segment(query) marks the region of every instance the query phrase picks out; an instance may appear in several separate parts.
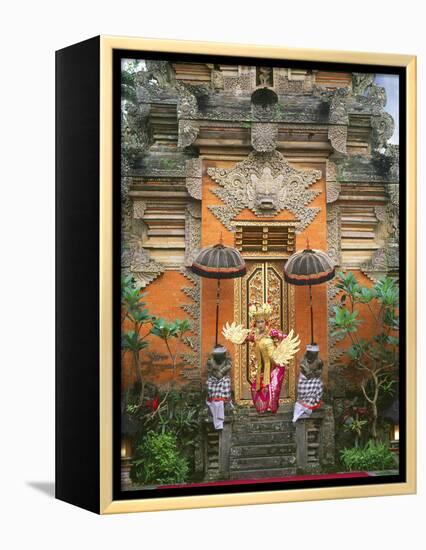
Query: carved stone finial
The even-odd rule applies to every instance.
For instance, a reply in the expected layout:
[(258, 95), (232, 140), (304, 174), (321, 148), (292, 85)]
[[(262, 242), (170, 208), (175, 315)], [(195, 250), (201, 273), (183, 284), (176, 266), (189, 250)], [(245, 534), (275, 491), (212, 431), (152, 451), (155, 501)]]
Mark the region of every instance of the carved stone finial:
[(388, 112), (384, 112), (379, 116), (373, 116), (371, 119), (373, 143), (373, 147), (376, 149), (380, 149), (386, 146), (388, 141), (392, 136), (394, 132), (395, 127), (395, 123), (392, 116)]

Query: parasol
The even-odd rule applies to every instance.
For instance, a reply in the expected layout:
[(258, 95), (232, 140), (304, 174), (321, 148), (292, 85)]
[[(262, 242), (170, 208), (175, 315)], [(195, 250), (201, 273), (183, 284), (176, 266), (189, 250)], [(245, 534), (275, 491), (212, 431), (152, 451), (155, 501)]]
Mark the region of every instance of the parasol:
[(310, 249), (308, 240), (306, 248), (293, 254), (287, 261), (284, 267), (284, 276), (286, 281), (291, 284), (301, 286), (309, 286), (310, 307), (311, 319), (311, 343), (314, 344), (313, 320), (312, 285), (317, 285), (331, 280), (335, 275), (335, 270), (334, 263), (326, 253), (320, 250)]
[(201, 250), (192, 264), (191, 269), (194, 273), (202, 277), (217, 279), (216, 306), (216, 330), (215, 345), (218, 346), (218, 324), (219, 312), (220, 290), (220, 280), (242, 277), (246, 274), (246, 267), (245, 262), (238, 250), (234, 248), (225, 246), (221, 243), (212, 246), (206, 247)]

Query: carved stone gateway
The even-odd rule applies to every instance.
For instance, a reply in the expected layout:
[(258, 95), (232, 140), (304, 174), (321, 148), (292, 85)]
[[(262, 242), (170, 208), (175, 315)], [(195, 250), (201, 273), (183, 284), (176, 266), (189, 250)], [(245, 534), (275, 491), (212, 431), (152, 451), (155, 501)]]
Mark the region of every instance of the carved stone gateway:
[(246, 159), (239, 163), (233, 169), (208, 168), (207, 172), (210, 177), (220, 185), (211, 191), (224, 202), (226, 206), (208, 206), (214, 215), (230, 230), (235, 231), (231, 221), (244, 208), (250, 209), (258, 217), (274, 217), (281, 211), (286, 209), (293, 213), (299, 220), (295, 232), (300, 232), (308, 226), (314, 220), (320, 209), (316, 207), (307, 207), (322, 191), (317, 189), (313, 190), (308, 188), (321, 177), (321, 171), (312, 169), (306, 170), (297, 170), (290, 165), (281, 153), (275, 151), (266, 153), (254, 152), (250, 153)]

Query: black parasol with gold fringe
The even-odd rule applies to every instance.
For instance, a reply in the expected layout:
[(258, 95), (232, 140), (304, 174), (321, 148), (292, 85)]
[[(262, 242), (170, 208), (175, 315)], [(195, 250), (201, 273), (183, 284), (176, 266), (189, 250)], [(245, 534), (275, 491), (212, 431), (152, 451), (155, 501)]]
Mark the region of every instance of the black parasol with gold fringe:
[(314, 250), (309, 247), (309, 241), (307, 241), (307, 245), (305, 249), (294, 253), (287, 261), (284, 267), (284, 279), (290, 284), (301, 286), (309, 286), (310, 307), (311, 319), (311, 343), (314, 344), (313, 317), (312, 290), (311, 287), (328, 281), (334, 278), (335, 274), (335, 267), (333, 262), (329, 256), (324, 252), (320, 250)]
[(225, 246), (221, 242), (213, 246), (206, 247), (201, 250), (192, 264), (191, 269), (194, 273), (202, 277), (217, 279), (216, 306), (216, 332), (215, 345), (218, 346), (218, 325), (219, 313), (220, 291), (220, 280), (225, 279), (229, 279), (241, 277), (246, 274), (246, 264), (239, 251), (234, 248)]

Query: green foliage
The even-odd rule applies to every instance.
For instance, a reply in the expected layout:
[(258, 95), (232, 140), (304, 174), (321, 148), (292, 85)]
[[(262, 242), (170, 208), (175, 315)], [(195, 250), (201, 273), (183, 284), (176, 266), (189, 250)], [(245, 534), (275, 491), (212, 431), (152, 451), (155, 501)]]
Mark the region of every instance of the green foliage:
[(126, 101), (130, 103), (135, 103), (137, 99), (136, 93), (136, 89), (135, 76), (139, 69), (140, 61), (137, 60), (133, 60), (126, 63), (122, 66), (121, 77), (121, 100)]
[(147, 428), (160, 433), (173, 433), (177, 438), (179, 448), (184, 449), (191, 447), (195, 444), (195, 439), (199, 431), (200, 425), (199, 416), (201, 405), (200, 403), (188, 403), (183, 392), (175, 390), (171, 390), (167, 395), (165, 400), (160, 396), (161, 405), (156, 415), (147, 418)]
[(141, 339), (135, 331), (129, 331), (122, 334), (121, 346), (123, 350), (130, 351), (136, 353), (148, 346), (148, 343)]
[(341, 461), (346, 469), (352, 471), (370, 471), (391, 469), (396, 467), (396, 461), (394, 456), (386, 445), (370, 440), (365, 447), (359, 448), (346, 448), (341, 451)]
[(188, 320), (180, 320), (168, 321), (162, 318), (155, 318), (153, 321), (153, 326), (150, 332), (164, 340), (171, 338), (180, 338), (190, 329), (190, 325)]
[(358, 438), (361, 436), (363, 428), (367, 424), (367, 420), (360, 420), (352, 417), (348, 417), (346, 420), (344, 425), (345, 429), (355, 433)]
[(358, 325), (362, 322), (356, 319), (359, 312), (357, 311), (350, 312), (349, 310), (344, 307), (340, 306), (333, 306), (334, 316), (335, 317), (331, 318), (331, 323), (335, 330), (333, 331), (333, 335), (345, 335), (350, 332), (354, 332), (358, 329)]
[[(133, 325), (133, 330), (126, 331), (122, 330), (122, 349), (125, 353), (131, 351), (134, 355), (134, 365), (140, 382), (142, 376), (140, 366), (139, 352), (147, 347), (148, 343), (144, 340), (151, 334), (160, 338), (165, 342), (171, 360), (173, 371), (173, 377), (175, 376), (176, 366), (178, 355), (177, 347), (173, 350), (170, 346), (170, 339), (176, 339), (182, 343), (184, 335), (190, 330), (190, 323), (188, 319), (171, 321), (161, 318), (156, 318), (150, 314), (143, 301), (144, 296), (140, 286), (138, 286), (132, 276), (123, 276), (121, 283), (121, 293), (122, 321), (129, 320)], [(142, 334), (143, 330), (141, 330), (149, 324), (148, 330)], [(142, 401), (143, 395), (140, 396)]]
[[(399, 328), (399, 289), (396, 280), (390, 277), (382, 277), (370, 288), (361, 285), (352, 272), (338, 272), (336, 287), (340, 290), (338, 302), (333, 308), (333, 314), (330, 318), (330, 323), (333, 328), (333, 335), (342, 339), (349, 337), (350, 343), (345, 351), (350, 362), (341, 364), (348, 371), (356, 371), (364, 398), (369, 403), (372, 412), (371, 435), (373, 439), (377, 439), (377, 432), (378, 404), (383, 395), (392, 395), (398, 372), (398, 352), (399, 340), (396, 334)], [(372, 331), (368, 338), (359, 337), (358, 328), (367, 320), (366, 316), (370, 318)], [(362, 306), (363, 315), (361, 318), (359, 306)], [(358, 428), (354, 429), (354, 433), (359, 432)]]
[(188, 463), (178, 450), (176, 436), (170, 433), (157, 433), (150, 430), (144, 438), (141, 443), (137, 448), (130, 475), (133, 482), (141, 485), (152, 484), (164, 484), (183, 483), (187, 478), (189, 472)]

